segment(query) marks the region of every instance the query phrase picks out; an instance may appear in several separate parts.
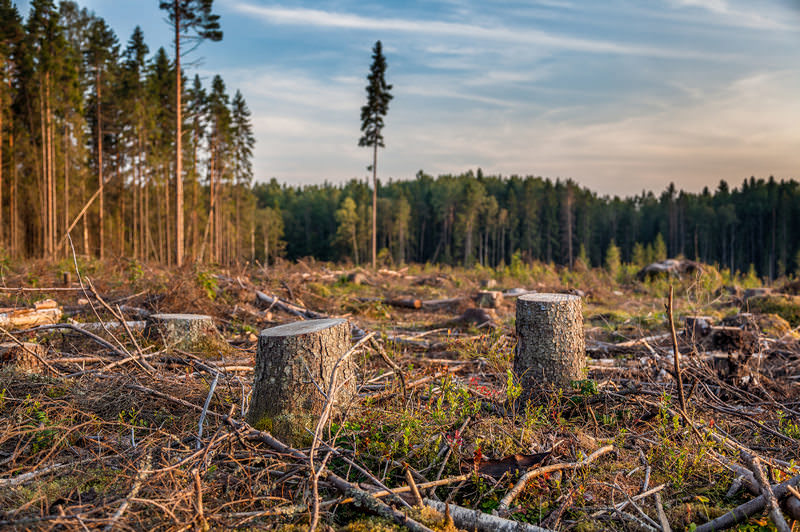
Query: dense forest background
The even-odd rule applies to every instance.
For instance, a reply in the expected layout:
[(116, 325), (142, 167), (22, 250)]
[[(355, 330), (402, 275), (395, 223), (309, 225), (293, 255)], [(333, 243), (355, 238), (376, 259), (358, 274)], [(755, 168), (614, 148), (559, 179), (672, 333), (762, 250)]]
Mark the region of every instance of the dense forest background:
[[(123, 46), (105, 21), (70, 1), (34, 0), (24, 20), (10, 0), (0, 0), (0, 253), (9, 257), (61, 257), (70, 253), (64, 237), (68, 230), (77, 253), (96, 256), (114, 255), (171, 264), (175, 261), (175, 65), (163, 47), (151, 54), (138, 27)], [(569, 180), (511, 176), (485, 176), (480, 169), (460, 175), (429, 176), (421, 171), (412, 179), (378, 184), (378, 237), (382, 260), (398, 263), (409, 261), (497, 267), (518, 260), (601, 266), (610, 247), (618, 246), (623, 261), (637, 264), (678, 254), (743, 272), (753, 267), (763, 277), (773, 278), (800, 270), (800, 190), (796, 181), (748, 178), (735, 188), (723, 181), (714, 189), (689, 194), (670, 185), (658, 195), (648, 191), (628, 198), (601, 196)], [(254, 144), (250, 112), (241, 92), (230, 96), (222, 78), (216, 75), (207, 87), (198, 76), (183, 82), (183, 164), (185, 247), (188, 260), (230, 264), (312, 256), (322, 260), (366, 262), (370, 248), (371, 193), (366, 181), (293, 187), (276, 181), (254, 183), (251, 160)]]

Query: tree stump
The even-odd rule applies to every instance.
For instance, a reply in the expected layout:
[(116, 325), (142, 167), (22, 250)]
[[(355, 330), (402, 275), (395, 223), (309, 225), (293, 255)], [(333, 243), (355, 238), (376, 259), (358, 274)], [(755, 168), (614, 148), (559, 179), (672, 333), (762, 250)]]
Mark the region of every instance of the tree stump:
[(152, 314), (147, 319), (144, 331), (144, 336), (152, 341), (162, 340), (167, 347), (180, 349), (194, 353), (207, 355), (226, 354), (230, 351), (230, 346), (215, 327), (213, 320), (210, 316), (195, 314)]
[(17, 371), (25, 373), (43, 373), (45, 369), (39, 359), (46, 357), (46, 350), (44, 346), (37, 344), (26, 342), (19, 344), (8, 342), (6, 343), (0, 343), (0, 366), (14, 366)]
[[(320, 390), (327, 394), (337, 361), (350, 349), (350, 325), (346, 319), (316, 319), (287, 324), (263, 330), (259, 336), (252, 396), (247, 417), (248, 422), (259, 430), (265, 430), (290, 444), (300, 447), (309, 445), (312, 439), (307, 429), (313, 432), (326, 401)], [(337, 404), (346, 404), (356, 395), (356, 364), (351, 356), (338, 364), (332, 400)]]
[(499, 291), (479, 291), (475, 297), (476, 302), (479, 307), (488, 308), (497, 308), (501, 306), (503, 301), (503, 293)]
[(571, 381), (585, 379), (585, 345), (581, 307), (581, 298), (574, 295), (542, 293), (521, 295), (517, 300), (516, 313), (516, 328), (518, 341), (513, 364), (514, 372), (526, 395), (531, 395), (537, 387), (549, 385), (557, 387), (568, 387)]

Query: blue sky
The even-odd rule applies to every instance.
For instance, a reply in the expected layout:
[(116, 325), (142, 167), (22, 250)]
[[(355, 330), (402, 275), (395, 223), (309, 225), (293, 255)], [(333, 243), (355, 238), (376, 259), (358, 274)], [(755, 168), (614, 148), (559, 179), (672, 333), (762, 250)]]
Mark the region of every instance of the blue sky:
[[(372, 150), (358, 147), (360, 110), (374, 41), (382, 40), (388, 63), (387, 81), (395, 86), (384, 133), (387, 147), (379, 152), (378, 172), (382, 179), (411, 179), (420, 168), (429, 174), (456, 173), (481, 167), (484, 172), (570, 178), (603, 194), (635, 194), (644, 189), (662, 190), (670, 180), (688, 191), (715, 186), (721, 178), (735, 185), (751, 175), (800, 178), (800, 0), (609, 0), (605, 2), (568, 0), (509, 1), (491, 0), (325, 1), (215, 0), (225, 36), (222, 42), (202, 44), (189, 58), (203, 61), (186, 69), (190, 77), (199, 72), (207, 84), (216, 72), (223, 76), (231, 93), (240, 88), (251, 108), (257, 137), (255, 164), (257, 179), (278, 178), (282, 183), (301, 184), (366, 177)], [(106, 19), (125, 43), (135, 25), (141, 25), (151, 49), (172, 44), (156, 0), (84, 0), (80, 3)]]

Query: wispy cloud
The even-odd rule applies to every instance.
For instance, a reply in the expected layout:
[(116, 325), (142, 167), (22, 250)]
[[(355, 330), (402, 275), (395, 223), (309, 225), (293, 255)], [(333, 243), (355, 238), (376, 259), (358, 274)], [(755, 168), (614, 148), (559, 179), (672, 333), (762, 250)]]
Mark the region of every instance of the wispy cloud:
[(689, 49), (685, 50), (658, 46), (644, 46), (635, 44), (597, 39), (589, 39), (548, 32), (529, 27), (521, 28), (506, 26), (484, 26), (457, 22), (415, 19), (369, 17), (355, 14), (304, 8), (274, 7), (254, 5), (244, 2), (233, 3), (234, 10), (250, 15), (259, 17), (272, 24), (320, 27), (353, 30), (372, 30), (454, 37), (500, 42), (509, 42), (590, 53), (627, 55), (670, 58), (700, 58), (709, 56)]

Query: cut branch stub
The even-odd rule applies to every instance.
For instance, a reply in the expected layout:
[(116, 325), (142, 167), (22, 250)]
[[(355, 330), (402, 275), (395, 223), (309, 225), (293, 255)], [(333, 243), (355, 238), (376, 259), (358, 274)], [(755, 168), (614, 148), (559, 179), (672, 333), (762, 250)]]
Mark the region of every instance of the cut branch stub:
[[(307, 446), (312, 438), (307, 429), (313, 431), (317, 421), (324, 408), (336, 362), (350, 349), (350, 325), (346, 319), (318, 319), (291, 323), (263, 330), (259, 336), (252, 396), (247, 417), (249, 423), (260, 430), (265, 430), (298, 446)], [(330, 400), (340, 405), (348, 402), (356, 395), (356, 364), (351, 356), (340, 362), (336, 369), (335, 386)]]
[(226, 354), (230, 351), (230, 347), (217, 329), (212, 318), (208, 315), (192, 314), (152, 314), (147, 319), (144, 332), (145, 337), (152, 341), (162, 340), (167, 347), (180, 349), (197, 354), (215, 355)]
[(585, 379), (585, 344), (581, 306), (581, 298), (575, 295), (539, 293), (522, 295), (518, 298), (516, 309), (516, 327), (518, 342), (514, 359), (514, 372), (523, 389), (524, 394), (529, 395), (544, 385), (563, 387), (569, 386), (571, 381)]

